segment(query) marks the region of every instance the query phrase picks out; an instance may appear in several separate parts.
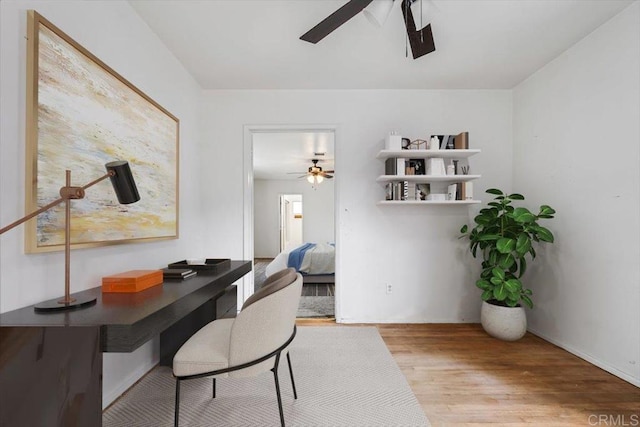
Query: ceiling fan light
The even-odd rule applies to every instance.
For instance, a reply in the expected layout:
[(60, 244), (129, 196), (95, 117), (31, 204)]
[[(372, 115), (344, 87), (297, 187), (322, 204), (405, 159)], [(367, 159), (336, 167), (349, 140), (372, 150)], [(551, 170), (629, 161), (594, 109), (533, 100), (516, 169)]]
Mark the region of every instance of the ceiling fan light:
[(316, 178), (318, 184), (322, 183), (324, 179), (322, 175), (318, 175), (314, 178)]
[(308, 175), (307, 177), (307, 181), (311, 184), (314, 184), (314, 176), (312, 175)]
[(430, 24), (437, 10), (435, 4), (430, 0), (415, 0), (411, 5), (412, 13), (413, 11), (414, 21), (417, 29), (421, 29), (425, 27)]
[(394, 4), (394, 0), (375, 0), (365, 8), (363, 12), (367, 19), (373, 24), (377, 26), (382, 27), (385, 23), (391, 11)]

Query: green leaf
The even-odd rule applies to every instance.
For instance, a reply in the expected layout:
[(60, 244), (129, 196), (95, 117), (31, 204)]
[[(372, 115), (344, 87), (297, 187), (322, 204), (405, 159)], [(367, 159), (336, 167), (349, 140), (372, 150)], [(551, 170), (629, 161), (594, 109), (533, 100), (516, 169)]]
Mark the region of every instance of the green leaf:
[(541, 240), (545, 242), (553, 243), (554, 241), (554, 237), (551, 231), (543, 227), (537, 227), (536, 232), (540, 240)]
[(510, 194), (508, 197), (513, 200), (523, 200), (525, 199), (524, 196), (518, 193), (512, 193), (514, 194)]
[(498, 277), (493, 276), (493, 277), (490, 278), (490, 282), (495, 286), (501, 285), (500, 284), (504, 281)]
[[(514, 262), (509, 268), (509, 272), (515, 277), (518, 269), (518, 265), (517, 262)], [(515, 261), (515, 257), (514, 260)]]
[(522, 295), (521, 298), (524, 303), (530, 308), (533, 308), (533, 303), (531, 299), (527, 296), (526, 295)]
[(504, 284), (505, 288), (510, 292), (515, 293), (519, 293), (522, 288), (522, 284), (521, 283), (518, 279), (513, 278), (505, 281)]
[(525, 258), (521, 256), (520, 261), (520, 273), (518, 277), (522, 277), (525, 272), (527, 268), (527, 263)]
[(491, 290), (487, 290), (482, 293), (481, 298), (484, 301), (488, 301), (493, 298), (493, 293)]
[(529, 237), (526, 233), (521, 233), (518, 237), (515, 247), (517, 253), (522, 256), (523, 255), (527, 253), (531, 247), (531, 241)]
[(489, 290), (493, 288), (493, 287), (489, 281), (482, 279), (481, 279), (476, 282), (476, 286), (481, 289), (485, 290)]
[(499, 235), (495, 234), (483, 234), (485, 235), (481, 235), (478, 239), (480, 241), (486, 241), (497, 240), (501, 237)]
[(516, 222), (523, 223), (527, 223), (534, 222), (536, 219), (535, 215), (533, 215), (528, 209), (521, 207), (517, 207), (513, 212), (513, 217)]
[(514, 300), (509, 298), (509, 299), (506, 300), (507, 305), (510, 307), (516, 307), (518, 302), (518, 300)]
[(492, 269), (492, 272), (493, 276), (503, 281), (505, 280), (505, 274), (504, 270), (498, 267), (496, 267)]
[(492, 202), (488, 204), (491, 205), (491, 203), (499, 205), (489, 208), (483, 208), (478, 212), (485, 214), (485, 213), (490, 215), (493, 216), (497, 216), (499, 209), (501, 205), (499, 203), (495, 202)]
[(496, 265), (498, 261), (498, 252), (494, 251), (496, 250), (491, 250), (489, 254), (488, 261), (490, 266), (492, 266), (492, 267)]
[(505, 270), (510, 270), (511, 268), (515, 263), (515, 259), (512, 254), (508, 253), (510, 254), (505, 254), (501, 255), (498, 264), (499, 267)]
[(494, 298), (499, 301), (504, 301), (507, 296), (507, 292), (504, 286), (500, 285), (500, 286), (495, 287), (493, 291)]
[(516, 242), (514, 239), (508, 238), (502, 238), (497, 241), (496, 246), (496, 247), (499, 252), (504, 254), (512, 252), (515, 248), (516, 246)]
[(554, 209), (547, 205), (543, 205), (541, 206), (540, 207), (540, 214), (538, 215), (552, 215), (556, 213), (556, 212)]
[(474, 219), (475, 223), (479, 225), (485, 225), (489, 224), (493, 221), (493, 217), (487, 214), (479, 214), (481, 215), (477, 215)]
[(467, 233), (468, 229), (468, 227), (465, 223), (465, 226), (464, 224), (460, 230), (460, 233), (464, 234)]
[(491, 189), (487, 189), (486, 192), (487, 193), (495, 195), (504, 195), (504, 194), (501, 190), (493, 188), (489, 188)]

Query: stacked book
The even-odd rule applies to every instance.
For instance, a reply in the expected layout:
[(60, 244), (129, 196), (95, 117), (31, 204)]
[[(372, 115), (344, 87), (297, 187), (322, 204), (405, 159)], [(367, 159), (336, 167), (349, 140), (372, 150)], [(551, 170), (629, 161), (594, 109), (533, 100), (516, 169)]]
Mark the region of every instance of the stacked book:
[(198, 273), (192, 269), (184, 268), (185, 269), (180, 268), (165, 268), (161, 271), (163, 271), (163, 280), (184, 280), (194, 276)]

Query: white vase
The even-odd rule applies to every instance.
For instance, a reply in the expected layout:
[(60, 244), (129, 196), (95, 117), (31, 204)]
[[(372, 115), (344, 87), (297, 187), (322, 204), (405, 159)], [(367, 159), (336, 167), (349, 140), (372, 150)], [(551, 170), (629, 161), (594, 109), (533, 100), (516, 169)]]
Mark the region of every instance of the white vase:
[(526, 314), (523, 307), (505, 307), (491, 304), (483, 301), (481, 311), (481, 323), (485, 331), (490, 335), (496, 338), (508, 341), (514, 341), (520, 339), (525, 335), (527, 328)]

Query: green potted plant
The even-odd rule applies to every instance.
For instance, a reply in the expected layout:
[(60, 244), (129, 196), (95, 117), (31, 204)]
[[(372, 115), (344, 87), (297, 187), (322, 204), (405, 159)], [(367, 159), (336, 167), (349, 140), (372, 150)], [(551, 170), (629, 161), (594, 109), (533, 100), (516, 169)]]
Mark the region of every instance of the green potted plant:
[(475, 285), (482, 290), (482, 299), (481, 322), (485, 330), (492, 336), (507, 340), (516, 340), (524, 336), (526, 329), (526, 317), (522, 303), (532, 309), (532, 291), (524, 286), (521, 279), (527, 269), (527, 257), (533, 260), (536, 256), (535, 245), (541, 242), (554, 243), (554, 237), (551, 231), (538, 224), (538, 220), (554, 218), (555, 210), (547, 205), (540, 206), (538, 214), (533, 213), (524, 207), (515, 207), (513, 202), (526, 199), (520, 193), (506, 194), (500, 190), (491, 188), (485, 192), (496, 196), (474, 219), (475, 225), (470, 231), (466, 224), (461, 229), (461, 238), (468, 238), (470, 253), (475, 257), (482, 257), (482, 271)]

